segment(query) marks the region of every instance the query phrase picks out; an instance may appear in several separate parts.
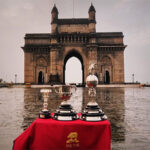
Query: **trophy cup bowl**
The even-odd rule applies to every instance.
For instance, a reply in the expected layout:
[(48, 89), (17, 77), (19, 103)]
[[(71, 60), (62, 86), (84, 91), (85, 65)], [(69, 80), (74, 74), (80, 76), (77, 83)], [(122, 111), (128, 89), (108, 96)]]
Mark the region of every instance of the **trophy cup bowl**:
[(92, 87), (95, 88), (97, 86), (98, 82), (98, 80), (96, 76), (94, 75), (89, 75), (86, 80), (86, 83), (88, 87)]
[(44, 119), (52, 118), (51, 117), (51, 115), (48, 109), (47, 110), (48, 105), (48, 101), (49, 93), (53, 92), (50, 90), (52, 89), (41, 89), (40, 91), (42, 94), (44, 101), (43, 105), (43, 109), (40, 111), (39, 118)]
[(74, 92), (76, 91), (76, 86), (68, 85), (59, 85), (61, 86), (56, 86), (55, 89), (55, 91), (59, 96), (62, 101), (60, 105), (58, 110), (56, 110), (56, 112), (54, 114), (53, 119), (57, 120), (66, 121), (75, 120), (77, 119), (77, 115), (70, 104), (69, 105), (67, 101), (69, 100), (73, 93)]
[(104, 113), (100, 108), (95, 100), (96, 94), (96, 87), (98, 83), (98, 79), (96, 75), (95, 77), (93, 70), (94, 70), (94, 64), (91, 64), (89, 68), (91, 73), (87, 78), (86, 81), (86, 83), (89, 89), (88, 92), (90, 100), (87, 105), (85, 109), (82, 113), (81, 118), (81, 120), (88, 121), (99, 121), (106, 120), (107, 118), (106, 114), (105, 116)]

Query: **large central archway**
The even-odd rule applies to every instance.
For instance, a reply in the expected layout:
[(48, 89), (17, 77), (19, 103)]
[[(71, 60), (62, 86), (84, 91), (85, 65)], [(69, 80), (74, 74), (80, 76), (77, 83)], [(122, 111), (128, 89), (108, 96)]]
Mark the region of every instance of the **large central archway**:
[(74, 57), (69, 58), (67, 62), (66, 63), (65, 78), (65, 83), (72, 83), (81, 84), (82, 82), (82, 67), (81, 63), (79, 59), (73, 56)]
[(73, 50), (69, 52), (66, 56), (64, 60), (63, 73), (63, 83), (65, 84), (66, 83), (65, 80), (65, 76), (66, 64), (68, 60), (72, 57), (75, 57), (79, 59), (81, 63), (82, 69), (82, 84), (84, 84), (84, 71), (83, 58), (82, 57), (77, 51)]

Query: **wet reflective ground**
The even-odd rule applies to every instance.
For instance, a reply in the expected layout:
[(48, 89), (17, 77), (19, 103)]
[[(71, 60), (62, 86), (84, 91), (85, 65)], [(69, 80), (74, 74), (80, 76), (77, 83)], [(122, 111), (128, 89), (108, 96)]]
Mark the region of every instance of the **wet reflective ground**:
[[(112, 131), (112, 150), (150, 150), (150, 88), (97, 88), (97, 96), (96, 98), (99, 105), (108, 117), (111, 123)], [(28, 88), (1, 88), (0, 91), (0, 150), (10, 150), (13, 144), (13, 140), (23, 132), (38, 116), (39, 111), (42, 109), (43, 100), (40, 93), (40, 89)], [(76, 92), (73, 96), (69, 101), (77, 112), (81, 112), (82, 108), (85, 107), (88, 101), (88, 88), (78, 88)], [(55, 93), (50, 94), (49, 101), (49, 109), (53, 112), (57, 109), (60, 103), (59, 97)]]

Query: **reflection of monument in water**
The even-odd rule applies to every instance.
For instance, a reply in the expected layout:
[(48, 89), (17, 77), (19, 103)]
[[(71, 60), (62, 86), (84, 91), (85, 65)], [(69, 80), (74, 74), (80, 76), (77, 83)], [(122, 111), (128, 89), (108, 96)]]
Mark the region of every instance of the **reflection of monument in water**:
[[(124, 88), (97, 88), (96, 102), (97, 102), (100, 107), (104, 112), (107, 116), (109, 121), (111, 122), (112, 130), (112, 141), (124, 141), (125, 139), (125, 131), (124, 118), (125, 112), (124, 99)], [(88, 93), (88, 88), (85, 88), (83, 94), (83, 106), (81, 107), (85, 108), (89, 100)]]
[[(124, 88), (97, 88), (96, 102), (97, 102), (100, 107), (104, 112), (107, 116), (109, 121), (111, 122), (112, 130), (112, 141), (124, 141), (125, 139), (125, 131), (124, 118), (125, 112), (124, 99)], [(40, 93), (40, 89), (36, 88), (25, 88), (24, 91), (24, 100), (23, 121), (22, 128), (25, 129), (38, 117), (39, 113), (43, 106), (43, 101), (42, 97)], [(75, 109), (77, 112), (81, 112), (81, 107), (84, 109), (89, 101), (88, 90), (88, 88), (78, 88), (76, 93), (73, 98), (69, 100), (69, 101)], [(48, 108), (51, 112), (55, 112), (55, 111), (59, 106), (61, 102), (58, 95), (53, 92), (53, 94), (50, 94), (48, 101)], [(78, 95), (79, 92), (79, 97)]]
[[(97, 88), (97, 90), (96, 101), (108, 117), (108, 119), (111, 123), (112, 129), (112, 141), (123, 141), (125, 140), (125, 136), (124, 117), (125, 112), (124, 99), (124, 89), (122, 88)], [(35, 88), (25, 88), (24, 91), (24, 107), (23, 116), (24, 118), (22, 128), (24, 129), (26, 128), (38, 117), (39, 113), (43, 106), (43, 101), (42, 97), (40, 93), (40, 89)], [(77, 92), (74, 96), (70, 101), (70, 102), (77, 112), (81, 111), (80, 107), (85, 108), (89, 100), (88, 92), (88, 88), (79, 88), (78, 87)], [(58, 95), (53, 92), (53, 94), (50, 94), (48, 101), (48, 108), (51, 112), (55, 112), (56, 108), (57, 109), (61, 102)], [(79, 104), (81, 105), (83, 106), (79, 106)], [(78, 95), (79, 92), (79, 97)]]
[[(24, 91), (24, 105), (23, 116), (24, 118), (22, 128), (25, 129), (38, 117), (40, 111), (43, 107), (43, 99), (39, 88), (25, 88)], [(83, 94), (84, 89), (82, 88), (78, 88), (77, 91), (78, 92), (73, 95), (73, 97), (67, 102), (71, 103), (76, 112), (81, 112), (82, 103), (83, 99), (82, 100)], [(55, 111), (59, 106), (61, 102), (61, 100), (59, 96), (54, 92), (54, 88), (52, 88), (52, 94), (49, 95), (48, 102), (48, 110), (50, 110), (50, 112), (55, 112)]]

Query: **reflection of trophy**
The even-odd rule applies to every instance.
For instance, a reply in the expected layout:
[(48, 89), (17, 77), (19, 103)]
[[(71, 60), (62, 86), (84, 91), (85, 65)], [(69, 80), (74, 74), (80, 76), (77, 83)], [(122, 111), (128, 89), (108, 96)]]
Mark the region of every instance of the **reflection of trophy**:
[(51, 117), (51, 115), (48, 109), (47, 110), (48, 104), (47, 100), (48, 102), (49, 93), (52, 91), (49, 89), (41, 89), (40, 91), (43, 95), (44, 101), (43, 106), (43, 110), (40, 112), (39, 117), (39, 118), (46, 119)]
[(86, 82), (87, 85), (89, 89), (89, 94), (88, 92), (90, 100), (87, 105), (85, 110), (83, 112), (81, 116), (81, 119), (87, 121), (97, 121), (106, 120), (107, 118), (106, 114), (105, 116), (104, 114), (98, 105), (95, 100), (96, 94), (96, 87), (98, 83), (98, 79), (94, 74), (94, 65), (96, 64), (91, 64), (89, 68), (90, 72), (90, 75), (87, 77)]
[(73, 110), (71, 105), (67, 103), (67, 100), (69, 100), (73, 92), (73, 88), (75, 92), (76, 88), (75, 86), (67, 85), (59, 85), (61, 86), (57, 86), (55, 87), (55, 91), (58, 95), (59, 94), (60, 97), (62, 101), (60, 105), (58, 110), (56, 110), (56, 112), (54, 114), (53, 119), (58, 120), (65, 120), (63, 121), (75, 120), (77, 119), (77, 115), (74, 110)]

